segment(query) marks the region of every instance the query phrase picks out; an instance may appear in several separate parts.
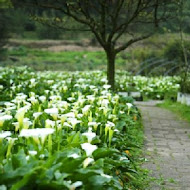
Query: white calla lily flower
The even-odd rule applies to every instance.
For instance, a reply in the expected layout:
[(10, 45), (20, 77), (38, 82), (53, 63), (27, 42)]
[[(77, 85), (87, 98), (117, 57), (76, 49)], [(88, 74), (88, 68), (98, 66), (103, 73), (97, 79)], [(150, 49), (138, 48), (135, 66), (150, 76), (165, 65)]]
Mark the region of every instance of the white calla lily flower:
[(57, 121), (58, 113), (59, 112), (57, 108), (51, 108), (49, 109), (45, 109), (44, 112), (51, 115), (55, 121), (56, 119)]
[(82, 149), (85, 150), (87, 156), (91, 156), (94, 151), (98, 148), (96, 145), (93, 145), (89, 143), (84, 143), (82, 144), (81, 145)]
[(12, 135), (10, 131), (1, 131), (0, 134), (0, 139), (2, 139), (8, 137)]
[(83, 167), (86, 168), (90, 163), (94, 162), (94, 159), (89, 157), (87, 157), (83, 162)]
[(11, 120), (13, 117), (10, 115), (3, 115), (1, 116), (0, 117), (0, 127), (2, 127), (4, 122), (7, 120)]

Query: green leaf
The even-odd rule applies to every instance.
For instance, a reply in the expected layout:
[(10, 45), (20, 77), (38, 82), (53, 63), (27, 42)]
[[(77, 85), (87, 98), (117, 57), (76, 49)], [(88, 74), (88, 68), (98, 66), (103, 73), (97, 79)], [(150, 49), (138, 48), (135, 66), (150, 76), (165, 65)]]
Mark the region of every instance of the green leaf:
[(116, 124), (116, 128), (121, 131), (123, 131), (123, 127), (126, 126), (126, 122), (124, 121), (120, 121)]
[(110, 157), (111, 156), (116, 153), (119, 153), (119, 151), (115, 149), (109, 148), (99, 148), (95, 150), (92, 155), (93, 155), (94, 159), (96, 160), (100, 158)]
[(109, 183), (111, 180), (111, 178), (104, 177), (100, 175), (94, 175), (96, 176), (92, 176), (88, 179), (90, 183), (94, 186), (103, 186), (105, 183)]
[(52, 180), (54, 177), (55, 171), (61, 167), (62, 165), (62, 163), (57, 163), (59, 164), (54, 165), (46, 171), (46, 177), (50, 180)]
[(72, 135), (68, 136), (67, 139), (68, 145), (66, 146), (71, 147), (80, 147), (80, 144), (84, 142), (83, 138), (84, 140), (85, 138), (81, 136), (80, 132), (76, 132), (78, 133), (72, 133)]
[(34, 179), (36, 179), (38, 175), (37, 174), (42, 172), (43, 171), (43, 167), (39, 166), (40, 167), (35, 168), (24, 176), (23, 178), (12, 186), (10, 190), (17, 190), (27, 185), (27, 184), (31, 185), (32, 182), (32, 186), (36, 184), (33, 182), (37, 181)]
[(20, 150), (18, 153), (12, 156), (12, 163), (13, 169), (19, 168), (20, 166), (28, 164), (27, 163), (26, 156), (24, 152), (24, 150)]
[(129, 180), (136, 180), (136, 179), (131, 173), (127, 172), (125, 174)]
[(83, 162), (85, 158), (86, 157), (81, 157), (77, 158), (67, 158), (62, 160), (62, 164), (63, 163), (61, 167), (60, 166), (60, 171), (63, 172), (68, 173), (72, 173), (77, 169), (81, 167)]
[(98, 174), (99, 175), (104, 172), (100, 169), (95, 169), (97, 170), (93, 169), (85, 168), (81, 168), (77, 170), (76, 170), (74, 174), (73, 172), (73, 176), (71, 178), (75, 181), (83, 181), (84, 184), (88, 182), (89, 177), (93, 176)]

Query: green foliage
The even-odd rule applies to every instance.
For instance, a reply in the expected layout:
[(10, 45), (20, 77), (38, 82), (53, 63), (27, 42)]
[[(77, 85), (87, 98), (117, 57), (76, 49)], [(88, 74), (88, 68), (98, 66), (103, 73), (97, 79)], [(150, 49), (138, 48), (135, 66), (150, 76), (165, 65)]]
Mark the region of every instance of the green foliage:
[(182, 73), (181, 75), (180, 88), (180, 92), (185, 93), (190, 93), (190, 73), (187, 71), (184, 71), (188, 73)]
[(146, 98), (153, 99), (163, 99), (167, 98), (176, 99), (178, 90), (180, 89), (180, 77), (175, 77), (177, 76), (172, 77), (168, 76), (164, 77), (163, 76), (157, 77), (153, 77), (135, 76), (131, 76), (124, 73), (126, 72), (118, 72), (118, 75), (116, 75), (116, 83), (117, 81), (116, 89), (121, 92), (141, 92), (141, 93), (146, 100)]
[[(143, 142), (143, 134), (141, 124), (137, 121), (139, 118), (139, 112), (133, 104), (130, 110), (126, 105), (127, 99), (120, 97), (109, 90), (110, 86), (106, 84), (105, 73), (99, 72), (79, 72), (75, 73), (61, 72), (34, 72), (29, 68), (24, 67), (20, 68), (1, 68), (0, 73), (0, 89), (1, 93), (0, 106), (2, 110), (0, 118), (0, 183), (9, 190), (33, 189), (37, 190), (48, 189), (56, 190), (67, 189), (111, 189), (115, 190), (126, 189), (146, 189), (147, 183), (145, 177), (146, 173), (139, 167), (142, 161), (139, 149)], [(92, 148), (96, 147), (93, 152), (82, 147), (86, 144)], [(30, 132), (28, 137), (22, 134), (25, 130)], [(56, 113), (49, 112), (49, 108), (52, 111), (56, 109)], [(40, 130), (44, 130), (40, 134), (36, 134)], [(45, 135), (47, 131), (53, 131), (53, 132)], [(9, 133), (8, 136), (1, 136)], [(35, 130), (33, 134), (31, 130)], [(93, 135), (92, 139), (89, 135)], [(5, 116), (7, 119), (3, 120)]]
[(60, 29), (49, 26), (43, 24), (37, 23), (36, 26), (36, 33), (38, 38), (41, 39), (61, 39), (62, 31)]
[(10, 0), (0, 0), (0, 9), (4, 9), (12, 7), (12, 4)]
[[(26, 47), (22, 46), (19, 47), (12, 50), (8, 51), (8, 55), (11, 57), (18, 59), (17, 62), (11, 63), (9, 62), (11, 61), (4, 62), (5, 65), (12, 65), (19, 66), (26, 65), (30, 66), (36, 70), (58, 70), (73, 71), (80, 70), (78, 71), (87, 70), (93, 70), (102, 69), (102, 67), (105, 71), (106, 65), (105, 66), (106, 61), (106, 57), (104, 53), (105, 52), (99, 51), (67, 51), (60, 52), (42, 51), (43, 50), (25, 48)], [(118, 68), (122, 66), (121, 63), (125, 61), (121, 59), (119, 63), (118, 61)]]
[[(176, 60), (180, 63), (184, 63), (185, 62), (184, 57), (184, 55), (181, 42), (180, 40), (175, 40), (177, 41), (174, 41), (170, 43), (165, 47), (163, 56), (167, 58), (170, 60)], [(188, 61), (190, 58), (190, 41), (188, 40), (187, 39), (184, 43), (185, 49), (187, 55)]]
[(1, 9), (0, 10), (0, 60), (4, 59), (5, 55), (5, 50), (3, 49), (5, 44), (6, 44), (7, 40), (9, 36), (9, 17), (7, 15), (5, 10)]

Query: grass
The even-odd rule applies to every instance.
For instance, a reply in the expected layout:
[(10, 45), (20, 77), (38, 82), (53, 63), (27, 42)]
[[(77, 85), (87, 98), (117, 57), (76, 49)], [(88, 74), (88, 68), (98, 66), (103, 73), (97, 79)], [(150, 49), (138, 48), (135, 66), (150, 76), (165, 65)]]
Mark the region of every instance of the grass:
[[(14, 48), (7, 51), (7, 57), (12, 58), (17, 61), (13, 61), (7, 60), (0, 64), (3, 66), (11, 66), (9, 65), (17, 66), (26, 65), (35, 69), (36, 70), (57, 70), (74, 71), (79, 70), (77, 71), (92, 70), (106, 70), (107, 64), (107, 60), (104, 51), (68, 51), (54, 52), (45, 50), (37, 49), (33, 49), (22, 46), (19, 47), (15, 48)], [(116, 68), (121, 70), (122, 69), (128, 70), (127, 67), (131, 65), (129, 64), (128, 63), (130, 58), (129, 57), (128, 53), (124, 52), (123, 52), (117, 56), (116, 63)]]
[[(11, 64), (15, 66), (24, 65), (22, 64), (27, 65), (37, 70), (64, 70), (68, 71), (83, 70), (95, 70), (99, 67), (101, 68), (105, 68), (106, 64), (106, 57), (104, 53), (105, 52), (98, 51), (94, 52), (82, 51), (72, 51), (54, 52), (46, 51), (38, 49), (31, 49), (24, 47), (18, 47), (20, 48), (10, 50), (7, 52), (8, 56), (16, 59), (18, 60)], [(4, 61), (5, 66), (11, 65), (10, 61), (6, 61), (5, 63)]]
[[(80, 70), (78, 71), (101, 70), (106, 70), (107, 66), (107, 62), (105, 52), (100, 50), (95, 50), (91, 51), (90, 49), (85, 51), (78, 49), (74, 51), (71, 50), (67, 51), (56, 52), (42, 49), (45, 42), (46, 44), (45, 48), (49, 47), (46, 40), (39, 40), (32, 38), (18, 39), (15, 46), (14, 38), (10, 44), (10, 48), (7, 51), (7, 58), (12, 58), (1, 62), (1, 66), (21, 66), (26, 65), (36, 70), (56, 70), (73, 71)], [(127, 49), (118, 54), (116, 58), (116, 69), (120, 70), (133, 71), (138, 71), (140, 68), (139, 64), (150, 58), (161, 59), (165, 56), (165, 52), (170, 44), (172, 44), (175, 40), (179, 38), (179, 34), (158, 34), (160, 35), (155, 35), (143, 41), (137, 42)], [(62, 45), (77, 45), (80, 41), (70, 40), (67, 39)], [(129, 37), (125, 34), (121, 39), (120, 43), (127, 41)], [(53, 43), (55, 47), (59, 40), (54, 40), (50, 43)], [(190, 35), (186, 35), (187, 42), (190, 39)], [(36, 41), (41, 45), (34, 45)], [(84, 44), (81, 38), (80, 45)], [(89, 44), (92, 49), (93, 44)], [(85, 39), (88, 41), (91, 39)], [(84, 39), (84, 43), (87, 43)]]
[(190, 122), (190, 106), (184, 105), (180, 103), (176, 102), (174, 102), (167, 100), (168, 101), (164, 101), (162, 104), (158, 104), (158, 106), (169, 110), (177, 114), (180, 118), (189, 122)]
[(142, 189), (147, 189), (149, 186), (152, 180), (156, 180), (155, 179), (151, 177), (148, 169), (142, 168), (142, 164), (145, 163), (144, 152), (143, 148), (144, 140), (144, 131), (141, 119), (133, 126), (134, 127), (130, 130), (128, 130), (128, 135), (132, 140), (133, 138), (133, 143), (139, 147), (139, 148), (132, 149), (129, 151), (129, 155), (133, 156), (133, 162), (137, 163), (136, 164), (136, 167), (138, 172), (135, 178), (135, 179), (130, 182), (132, 187), (131, 190)]

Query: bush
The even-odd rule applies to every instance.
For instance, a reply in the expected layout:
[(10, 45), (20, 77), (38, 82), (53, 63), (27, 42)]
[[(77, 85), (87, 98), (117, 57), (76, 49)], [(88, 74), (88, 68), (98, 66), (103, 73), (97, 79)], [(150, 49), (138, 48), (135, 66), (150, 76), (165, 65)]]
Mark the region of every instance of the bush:
[[(168, 45), (164, 50), (164, 57), (168, 58), (170, 60), (175, 60), (181, 62), (179, 63), (183, 63), (185, 60), (184, 61), (184, 56), (182, 47), (181, 42), (180, 40), (176, 40), (178, 41), (174, 41), (169, 44)], [(189, 57), (190, 59), (190, 43), (189, 41), (185, 41), (184, 44), (188, 59)]]
[(5, 11), (6, 10), (1, 9), (0, 12), (0, 56), (1, 54), (0, 59), (1, 60), (5, 58), (5, 51), (4, 46), (6, 43), (9, 36), (8, 28), (9, 22), (8, 16), (7, 15)]
[(39, 39), (60, 39), (61, 37), (62, 31), (59, 29), (48, 26), (47, 25), (37, 24), (36, 32)]
[(190, 93), (190, 73), (187, 74), (187, 76), (184, 76), (184, 72), (183, 75), (181, 77), (182, 81), (181, 79), (180, 87), (181, 89), (179, 90), (183, 93)]

